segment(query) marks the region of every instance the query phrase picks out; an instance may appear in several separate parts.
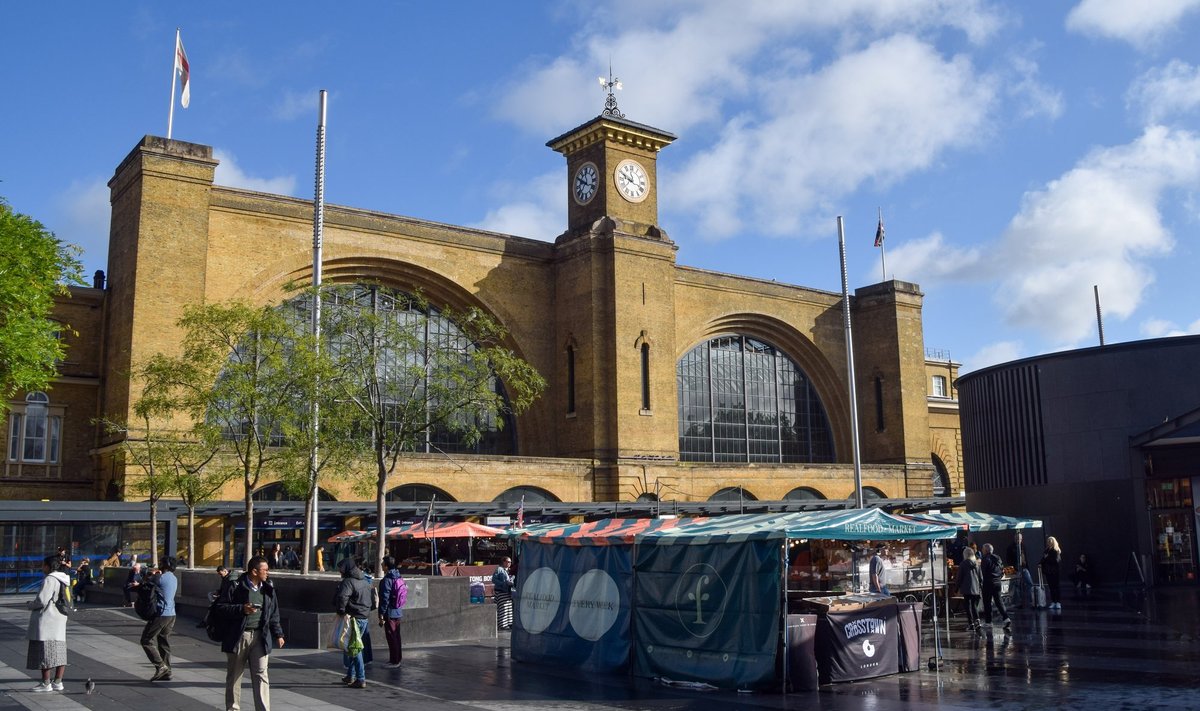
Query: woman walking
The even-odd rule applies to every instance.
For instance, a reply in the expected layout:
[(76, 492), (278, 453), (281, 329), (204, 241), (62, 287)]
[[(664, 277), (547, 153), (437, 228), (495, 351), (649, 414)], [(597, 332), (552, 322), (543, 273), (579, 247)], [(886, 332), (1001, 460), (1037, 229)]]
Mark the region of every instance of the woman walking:
[(963, 560), (958, 569), (957, 581), (958, 591), (963, 597), (968, 619), (968, 629), (978, 632), (982, 631), (978, 613), (978, 607), (982, 594), (982, 578), (975, 551), (967, 547), (963, 552)]
[(510, 630), (513, 623), (513, 610), (512, 593), (515, 586), (515, 582), (509, 570), (512, 563), (511, 558), (505, 557), (493, 575), (492, 579), (494, 587), (494, 599), (497, 606), (497, 625), (500, 630)]
[(1041, 570), (1046, 580), (1050, 600), (1049, 609), (1053, 611), (1061, 611), (1060, 574), (1060, 566), (1062, 554), (1056, 537), (1050, 536), (1046, 540), (1046, 547), (1040, 562)]
[(70, 579), (65, 571), (66, 561), (62, 556), (56, 554), (44, 558), (43, 572), (46, 576), (36, 597), (26, 603), (31, 612), (28, 630), (27, 669), (41, 671), (41, 681), (31, 689), (35, 692), (64, 691), (63, 677), (67, 663), (66, 627), (67, 617), (59, 608), (60, 599), (67, 610), (71, 608), (70, 589)]
[(386, 573), (380, 584), (379, 624), (383, 627), (389, 651), (388, 667), (397, 668), (402, 665), (402, 639), (400, 627), (403, 609), (407, 599), (407, 585), (401, 574), (396, 559), (392, 556), (386, 556), (384, 562)]

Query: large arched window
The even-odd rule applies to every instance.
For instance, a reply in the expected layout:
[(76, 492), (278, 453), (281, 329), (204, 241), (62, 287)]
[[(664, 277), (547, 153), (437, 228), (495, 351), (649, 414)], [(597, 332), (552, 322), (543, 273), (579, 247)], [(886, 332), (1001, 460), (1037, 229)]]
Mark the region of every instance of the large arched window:
[(771, 345), (751, 338), (734, 335), (711, 339), (686, 353), (677, 365), (680, 460), (687, 461), (731, 462), (780, 462), (803, 463), (834, 461), (833, 440), (825, 409), (809, 380), (795, 362)]
[[(326, 318), (340, 310), (369, 310), (419, 333), (411, 341), (420, 345), (400, 351), (382, 346), (374, 358), (378, 368), (399, 374), (394, 380), (405, 386), (398, 387), (394, 407), (397, 411), (413, 406), (413, 392), (418, 404), (423, 393), (428, 404), (429, 393), (438, 391), (429, 385), (440, 373), (437, 363), (453, 358), (467, 358), (477, 348), (455, 323), (437, 309), (406, 293), (381, 286), (357, 284), (333, 286), (323, 293), (322, 308)], [(514, 418), (508, 413), (496, 417), (490, 413), (461, 412), (459, 416), (476, 418), (475, 424), (481, 436), (471, 444), (452, 427), (435, 427), (423, 432), (419, 440), (412, 443), (408, 451), (431, 453), (465, 453), (511, 455), (517, 453)], [(312, 297), (307, 294), (292, 299), (281, 306), (297, 334), (305, 333), (311, 327)], [(507, 402), (502, 383), (493, 375), (489, 387)], [(276, 430), (272, 432), (271, 445), (283, 445), (283, 435)], [(240, 434), (235, 427), (226, 426), (226, 436), (236, 437)], [(405, 382), (416, 371), (424, 381)], [(336, 336), (330, 336), (334, 350), (340, 346)], [(244, 422), (239, 424), (244, 433), (250, 426)]]

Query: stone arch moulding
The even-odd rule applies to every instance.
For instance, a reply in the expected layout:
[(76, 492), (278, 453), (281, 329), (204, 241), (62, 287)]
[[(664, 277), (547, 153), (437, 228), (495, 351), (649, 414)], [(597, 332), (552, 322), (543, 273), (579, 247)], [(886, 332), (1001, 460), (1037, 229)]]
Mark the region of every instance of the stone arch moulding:
[(844, 382), (821, 350), (805, 335), (784, 321), (772, 316), (752, 313), (739, 313), (719, 317), (704, 325), (694, 339), (681, 345), (675, 357), (676, 362), (698, 345), (718, 336), (738, 334), (761, 340), (777, 347), (794, 360), (814, 385), (825, 408), (834, 440), (836, 461), (850, 462), (851, 438), (850, 416)]

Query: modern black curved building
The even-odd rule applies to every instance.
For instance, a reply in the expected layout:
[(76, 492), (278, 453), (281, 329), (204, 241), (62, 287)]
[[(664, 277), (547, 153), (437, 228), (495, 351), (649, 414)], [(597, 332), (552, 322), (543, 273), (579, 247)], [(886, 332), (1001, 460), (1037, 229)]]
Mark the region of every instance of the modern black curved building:
[[(1200, 509), (1193, 491), (1200, 487), (1200, 336), (1185, 336), (1115, 344), (1038, 356), (980, 369), (958, 378), (967, 504), (968, 509), (1043, 519), (1043, 534), (1057, 537), (1064, 551), (1063, 585), (1081, 552), (1093, 560), (1098, 581), (1109, 584), (1135, 583), (1141, 573), (1150, 584), (1196, 584)], [(1026, 539), (1031, 557), (1040, 549), (1044, 539), (1036, 534)]]

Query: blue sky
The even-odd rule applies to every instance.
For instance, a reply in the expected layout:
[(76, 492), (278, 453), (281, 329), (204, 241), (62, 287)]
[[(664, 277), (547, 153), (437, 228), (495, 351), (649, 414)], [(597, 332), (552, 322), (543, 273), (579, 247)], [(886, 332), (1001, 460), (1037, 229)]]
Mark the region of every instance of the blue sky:
[(490, 3), (362, 3), (337, 6), (300, 0), (287, 3), (3, 3), (0, 21), (7, 29), (0, 53), (6, 109), (0, 113), (0, 195), (85, 251), (87, 273), (106, 266), (108, 178), (143, 134), (166, 134), (174, 31), (179, 26), (192, 68), (191, 107), (176, 110), (172, 137), (213, 146), (221, 160), (217, 183), (311, 198), (317, 91), (329, 90), (327, 201), (551, 241), (564, 227), (567, 201), (565, 163), (544, 142), (600, 113), (605, 98), (595, 78), (611, 69), (625, 85), (617, 97), (626, 117), (679, 135), (659, 156), (660, 223), (679, 247), (679, 264), (840, 291), (835, 216), (845, 216), (851, 288), (881, 280), (880, 250), (872, 247), (879, 207), (885, 216), (887, 277), (917, 282), (925, 293), (925, 345), (948, 351), (965, 369), (1097, 342), (1092, 285), (1099, 285), (1108, 343), (1200, 332), (1200, 300), (1195, 295), (1200, 169), (1200, 0), (1089, 0), (1025, 3), (949, 0), (633, 1)]

